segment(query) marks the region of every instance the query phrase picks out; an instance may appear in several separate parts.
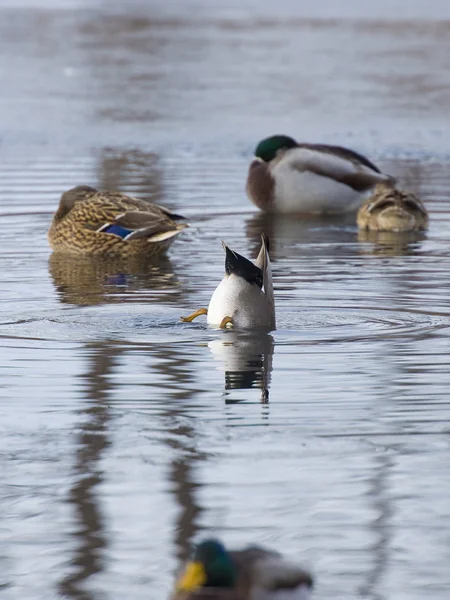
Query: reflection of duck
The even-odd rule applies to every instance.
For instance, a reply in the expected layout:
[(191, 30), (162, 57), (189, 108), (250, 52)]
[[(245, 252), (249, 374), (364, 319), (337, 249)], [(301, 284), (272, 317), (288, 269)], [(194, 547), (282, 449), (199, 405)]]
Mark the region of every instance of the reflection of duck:
[(294, 219), (289, 215), (257, 213), (246, 221), (246, 234), (251, 243), (251, 250), (255, 252), (259, 245), (261, 232), (265, 233), (270, 239), (270, 255), (272, 261), (308, 254), (318, 255), (322, 251), (328, 256), (330, 252), (330, 244), (337, 244), (336, 253), (345, 244), (353, 243), (355, 232), (355, 216), (351, 214), (340, 216), (327, 215), (322, 217), (307, 215), (299, 219)]
[(171, 600), (274, 600), (278, 598), (297, 600), (309, 598), (313, 585), (313, 578), (307, 571), (295, 564), (288, 562), (278, 553), (255, 546), (251, 546), (239, 551), (227, 551), (221, 542), (213, 539), (204, 541), (197, 546), (192, 560), (188, 562), (177, 584), (177, 590)]
[(85, 348), (86, 370), (80, 376), (83, 381), (80, 391), (83, 401), (79, 411), (80, 422), (74, 437), (74, 463), (66, 503), (73, 513), (72, 538), (70, 568), (62, 571), (58, 597), (76, 600), (86, 597), (86, 590), (91, 577), (104, 572), (103, 550), (109, 543), (108, 529), (105, 525), (105, 517), (97, 488), (104, 482), (105, 473), (101, 466), (103, 454), (112, 441), (110, 428), (111, 418), (110, 396), (115, 386), (114, 379), (111, 375), (115, 370), (118, 360), (123, 354), (124, 350), (113, 340), (107, 339), (102, 341), (87, 344)]
[(362, 254), (384, 257), (393, 256), (405, 256), (414, 254), (417, 250), (416, 243), (426, 238), (423, 232), (406, 232), (378, 231), (359, 230), (357, 236), (358, 241), (362, 243), (359, 247), (359, 253)]
[(369, 191), (379, 182), (390, 181), (391, 177), (381, 173), (377, 167), (365, 157), (358, 153), (343, 147), (319, 144), (298, 143), (290, 137), (283, 135), (275, 135), (261, 141), (256, 147), (254, 159), (249, 168), (246, 190), (249, 197), (262, 211), (289, 214), (340, 214), (356, 210), (363, 200), (363, 194)]
[(261, 236), (261, 248), (255, 263), (238, 254), (223, 243), (226, 254), (224, 278), (214, 292), (210, 301), (208, 309), (202, 308), (187, 317), (182, 317), (183, 321), (190, 322), (202, 314), (207, 314), (207, 323), (223, 328), (230, 324), (238, 328), (275, 330), (275, 309), (271, 268), (269, 255), (268, 240), (265, 236)]
[[(49, 270), (55, 286), (58, 292), (61, 302), (83, 305), (93, 305), (107, 302), (111, 303), (124, 301), (122, 297), (118, 297), (117, 288), (126, 286), (127, 291), (139, 289), (145, 290), (149, 288), (167, 291), (173, 298), (173, 290), (177, 288), (178, 283), (174, 275), (170, 260), (166, 257), (160, 257), (157, 264), (149, 263), (146, 259), (136, 257), (128, 259), (108, 259), (100, 257), (81, 256), (58, 253), (52, 253), (49, 258)], [(165, 299), (163, 294), (161, 301)]]
[(357, 224), (359, 228), (364, 230), (379, 231), (406, 232), (424, 230), (428, 227), (428, 213), (420, 199), (410, 192), (402, 191), (391, 185), (379, 184), (375, 188), (372, 195), (366, 200), (359, 210), (357, 216)]
[(165, 251), (179, 232), (187, 225), (176, 223), (181, 217), (160, 206), (117, 192), (101, 192), (89, 186), (78, 186), (62, 194), (59, 206), (54, 216), (48, 234), (50, 245), (55, 250), (77, 254), (84, 254), (92, 256), (124, 257), (157, 255)]
[(221, 361), (225, 374), (225, 390), (245, 389), (257, 387), (261, 388), (261, 397), (263, 401), (268, 399), (274, 349), (274, 340), (272, 335), (232, 331), (226, 334), (223, 338), (210, 341), (208, 345), (216, 360)]

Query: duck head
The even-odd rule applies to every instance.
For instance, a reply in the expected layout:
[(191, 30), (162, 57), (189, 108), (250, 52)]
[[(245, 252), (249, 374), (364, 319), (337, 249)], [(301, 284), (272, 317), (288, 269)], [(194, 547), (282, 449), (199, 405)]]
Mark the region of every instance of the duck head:
[(236, 583), (236, 568), (230, 555), (220, 541), (214, 539), (210, 539), (200, 543), (196, 548), (192, 560), (188, 562), (182, 575), (178, 582), (177, 587), (177, 591), (191, 591), (201, 587), (233, 588)]
[(275, 135), (264, 139), (259, 142), (255, 150), (255, 157), (265, 162), (269, 162), (275, 158), (279, 153), (297, 147), (298, 143), (291, 137), (284, 135)]

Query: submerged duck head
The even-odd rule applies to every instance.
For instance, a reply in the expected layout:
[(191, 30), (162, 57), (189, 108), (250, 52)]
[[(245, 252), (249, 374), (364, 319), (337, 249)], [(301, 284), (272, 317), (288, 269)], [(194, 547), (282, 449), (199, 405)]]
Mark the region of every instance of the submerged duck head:
[(207, 314), (207, 324), (224, 328), (229, 325), (247, 329), (262, 329), (271, 330), (275, 329), (275, 308), (272, 276), (267, 237), (262, 235), (261, 249), (254, 263), (232, 250), (223, 241), (222, 244), (226, 254), (225, 261), (225, 275), (213, 293), (208, 308), (201, 308), (187, 317), (182, 317), (182, 322), (190, 322), (199, 316)]
[(255, 156), (265, 162), (269, 162), (277, 156), (278, 152), (294, 148), (298, 146), (297, 142), (291, 137), (284, 135), (275, 135), (264, 139), (259, 142), (255, 150)]
[(234, 588), (237, 577), (235, 565), (230, 555), (221, 542), (215, 539), (209, 539), (197, 545), (192, 560), (188, 562), (177, 584), (177, 590), (189, 592), (201, 587)]

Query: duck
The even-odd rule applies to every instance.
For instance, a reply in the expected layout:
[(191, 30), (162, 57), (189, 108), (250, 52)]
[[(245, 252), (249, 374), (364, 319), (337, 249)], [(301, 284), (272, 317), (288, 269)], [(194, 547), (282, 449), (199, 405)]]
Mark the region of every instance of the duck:
[(428, 213), (422, 201), (415, 195), (408, 191), (403, 191), (390, 184), (377, 184), (371, 196), (367, 198), (357, 213), (357, 225), (359, 229), (373, 231), (410, 232), (427, 230), (428, 225)]
[(363, 201), (366, 193), (371, 191), (378, 182), (394, 181), (391, 176), (381, 173), (380, 169), (367, 158), (355, 151), (339, 146), (320, 144), (299, 143), (291, 137), (284, 135), (274, 135), (260, 141), (256, 147), (253, 159), (249, 167), (246, 185), (246, 191), (249, 198), (263, 212), (286, 214), (313, 214), (317, 215), (355, 213)]
[(208, 308), (200, 308), (187, 317), (181, 317), (182, 322), (190, 322), (201, 315), (207, 315), (207, 324), (224, 329), (228, 326), (245, 329), (263, 329), (269, 331), (276, 329), (274, 293), (270, 260), (269, 255), (269, 241), (266, 235), (261, 235), (261, 248), (255, 262), (253, 262), (229, 248), (223, 241), (222, 244), (225, 251), (225, 273), (223, 278), (212, 295)]
[(176, 583), (175, 590), (169, 600), (274, 600), (282, 598), (286, 600), (306, 600), (310, 597), (314, 584), (312, 575), (303, 568), (286, 560), (277, 552), (257, 546), (249, 546), (241, 550), (228, 551), (218, 539), (209, 539), (197, 544), (192, 558), (186, 565)]
[(100, 191), (88, 185), (79, 185), (63, 193), (48, 232), (48, 240), (53, 250), (72, 254), (121, 258), (158, 255), (167, 250), (173, 240), (187, 225), (176, 222), (184, 218), (163, 207), (116, 191)]

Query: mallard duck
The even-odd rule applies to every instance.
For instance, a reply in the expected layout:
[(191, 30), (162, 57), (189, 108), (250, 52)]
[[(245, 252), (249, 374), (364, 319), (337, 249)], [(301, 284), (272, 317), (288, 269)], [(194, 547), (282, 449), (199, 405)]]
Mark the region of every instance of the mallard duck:
[(192, 560), (188, 562), (177, 582), (175, 592), (172, 596), (172, 600), (274, 600), (283, 598), (283, 600), (306, 600), (310, 595), (313, 585), (313, 577), (302, 568), (285, 560), (279, 553), (256, 546), (251, 546), (239, 551), (228, 551), (220, 541), (212, 539), (200, 543), (196, 548)]
[(254, 263), (230, 249), (226, 244), (222, 243), (226, 254), (225, 263), (225, 273), (224, 277), (212, 295), (208, 309), (200, 308), (188, 317), (180, 317), (183, 322), (190, 322), (200, 315), (206, 314), (208, 324), (222, 328), (231, 325), (238, 328), (275, 330), (275, 309), (272, 277), (268, 246), (268, 239), (263, 234), (261, 248), (257, 258)]
[(89, 186), (77, 186), (62, 194), (58, 208), (54, 216), (48, 233), (49, 243), (54, 250), (94, 256), (127, 257), (159, 254), (167, 249), (177, 234), (188, 225), (176, 222), (181, 216), (172, 213), (165, 208), (118, 192), (108, 191), (101, 192)]
[(383, 184), (378, 184), (375, 188), (373, 193), (364, 203), (359, 210), (357, 216), (357, 224), (360, 229), (374, 231), (407, 232), (425, 230), (428, 226), (428, 214), (426, 209), (418, 197), (410, 192), (400, 190), (391, 185)]
[(250, 165), (247, 179), (246, 190), (250, 199), (257, 207), (266, 212), (308, 214), (336, 214), (356, 211), (364, 198), (363, 194), (373, 188), (378, 182), (391, 181), (391, 177), (382, 173), (372, 162), (362, 155), (352, 150), (338, 146), (319, 144), (298, 143), (290, 137), (283, 135), (275, 135), (262, 140), (256, 147), (254, 159)]

